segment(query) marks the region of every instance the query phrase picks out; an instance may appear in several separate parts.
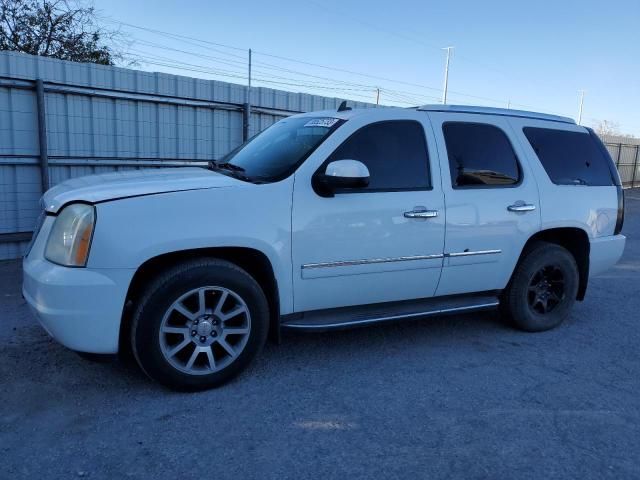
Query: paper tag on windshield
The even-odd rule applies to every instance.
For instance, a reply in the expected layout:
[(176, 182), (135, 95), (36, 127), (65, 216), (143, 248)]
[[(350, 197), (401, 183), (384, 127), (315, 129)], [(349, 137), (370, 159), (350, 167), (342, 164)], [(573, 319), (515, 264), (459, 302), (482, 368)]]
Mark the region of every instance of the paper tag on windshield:
[(340, 120), (337, 118), (318, 118), (308, 121), (303, 127), (322, 127), (329, 128), (336, 124)]

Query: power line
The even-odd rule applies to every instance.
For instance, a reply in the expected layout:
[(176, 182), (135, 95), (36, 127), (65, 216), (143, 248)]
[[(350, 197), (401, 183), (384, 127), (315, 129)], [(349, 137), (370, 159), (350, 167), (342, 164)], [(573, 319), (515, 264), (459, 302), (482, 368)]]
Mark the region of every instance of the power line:
[[(355, 17), (344, 12), (340, 12), (334, 9), (333, 13), (341, 17), (341, 18), (346, 16), (359, 23), (373, 30), (378, 31), (424, 46), (434, 49), (440, 50), (443, 48), (433, 43), (426, 42), (416, 37), (387, 28), (379, 26)], [(484, 68), (501, 74), (507, 76), (507, 72), (471, 58), (465, 56), (457, 55), (457, 58), (475, 64)], [(329, 12), (332, 12), (327, 6), (314, 0), (309, 0), (317, 6)]]
[[(385, 77), (358, 72), (342, 68), (329, 66), (269, 53), (253, 50), (254, 55), (256, 54), (280, 60), (348, 74), (401, 85), (405, 85), (417, 88), (433, 91), (440, 91), (441, 89), (436, 87)], [(246, 52), (246, 49), (231, 45), (196, 38), (141, 26), (113, 19), (105, 19), (106, 21), (168, 37), (203, 48), (203, 45), (211, 45), (236, 51)], [(255, 61), (255, 65), (260, 65), (264, 68), (279, 69), (298, 75), (316, 77), (345, 85), (350, 84), (363, 86), (354, 82), (348, 82), (295, 71), (265, 62)], [(498, 99), (449, 90), (449, 93), (455, 96), (475, 99), (503, 105), (508, 102), (503, 99)], [(228, 52), (218, 51), (220, 53), (238, 58), (244, 58), (246, 57)], [(513, 103), (511, 104), (526, 108), (535, 109), (537, 108), (522, 104)], [(370, 84), (365, 87), (375, 89)], [(229, 62), (233, 61), (230, 59), (225, 59)], [(287, 84), (284, 82), (278, 82), (281, 84)], [(269, 83), (277, 83), (273, 81)]]
[[(260, 51), (254, 50), (252, 53), (281, 60), (324, 69), (379, 80), (416, 87), (439, 92), (441, 89), (436, 87), (384, 77), (358, 72), (352, 70), (324, 65)], [(177, 38), (182, 38), (199, 42), (246, 52), (246, 49), (219, 43), (171, 33), (155, 29), (148, 28), (135, 25), (129, 23), (111, 19), (112, 22), (162, 35), (166, 35)], [(501, 103), (505, 103), (505, 101), (496, 99), (463, 93), (464, 92), (450, 91), (459, 96), (466, 96), (472, 98), (481, 99)]]
[[(247, 80), (247, 75), (241, 72), (235, 70), (211, 69), (207, 66), (186, 62), (172, 58), (158, 55), (143, 51), (131, 49), (140, 55), (143, 62), (151, 64), (158, 61), (173, 63), (177, 68), (181, 68), (180, 66), (192, 67), (200, 69), (204, 69), (214, 74), (225, 74), (225, 76), (233, 76), (240, 79)], [(306, 82), (295, 83), (295, 85), (307, 86), (312, 88), (316, 88), (345, 91), (374, 91), (375, 87), (366, 86), (362, 88), (332, 87), (317, 82), (305, 81)], [(286, 77), (271, 75), (266, 77), (252, 76), (252, 78), (261, 81), (265, 81), (273, 79), (281, 79), (288, 82), (276, 82), (279, 83), (290, 83), (297, 80)], [(253, 69), (253, 71), (265, 75), (259, 70)]]
[(356, 17), (345, 12), (340, 12), (336, 10), (332, 10), (324, 4), (314, 0), (307, 0), (309, 1), (318, 7), (341, 18), (347, 17), (356, 22), (371, 29), (378, 31), (410, 41), (435, 49), (440, 50), (440, 47), (433, 44), (428, 43), (421, 40), (396, 31), (384, 27), (384, 28), (365, 21), (360, 18)]
[[(166, 59), (166, 57), (161, 57), (150, 55), (156, 58), (144, 58), (142, 59), (145, 64), (160, 66), (181, 70), (219, 76), (246, 80), (246, 75), (239, 75), (233, 72), (217, 69), (210, 69), (205, 66), (183, 62), (173, 59)], [(271, 80), (267, 78), (255, 77), (251, 77), (254, 81), (268, 84), (281, 85), (336, 92), (349, 92), (348, 95), (352, 97), (358, 97), (370, 101), (371, 95), (363, 95), (355, 92), (361, 92), (364, 90), (358, 89), (348, 89), (309, 84), (301, 82), (288, 82)]]
[[(175, 48), (142, 40), (135, 40), (145, 46), (178, 52), (194, 56), (201, 59), (212, 60), (227, 65), (235, 67), (235, 66), (246, 67), (246, 60), (242, 61), (232, 60), (203, 54)], [(287, 72), (291, 72), (298, 75), (320, 79), (351, 86), (357, 86), (369, 88), (375, 88), (370, 85), (366, 85), (357, 83), (338, 80), (331, 78), (314, 75), (287, 69), (283, 69), (278, 67), (264, 67), (262, 62), (254, 62), (252, 63), (259, 65), (264, 69), (279, 70)], [(278, 76), (265, 72), (261, 68), (255, 71), (260, 71), (275, 78), (280, 78), (287, 79), (287, 77)]]
[(172, 37), (190, 40), (226, 48), (239, 51), (246, 52), (248, 49), (204, 40), (188, 36), (173, 33), (141, 26), (106, 17), (103, 17), (102, 20), (112, 23), (116, 23), (122, 25), (132, 28)]
[[(287, 72), (291, 72), (298, 75), (326, 80), (338, 85), (344, 85), (338, 89), (344, 91), (375, 91), (378, 87), (370, 85), (348, 82), (327, 77), (318, 76), (296, 71), (285, 69), (280, 69)], [(229, 62), (218, 57), (201, 54), (174, 48), (146, 41), (139, 41), (144, 45), (174, 51), (191, 55), (201, 59), (210, 60), (234, 67), (244, 67), (246, 62), (233, 61)], [(425, 103), (425, 99), (438, 100), (435, 96), (420, 95), (414, 92), (410, 92), (402, 90), (383, 88), (384, 92), (393, 92), (399, 95), (411, 96), (415, 99), (408, 103)], [(135, 53), (148, 57), (153, 57), (154, 60), (168, 61), (198, 68), (206, 68), (201, 65), (196, 65), (143, 51), (132, 49)], [(298, 81), (297, 79), (293, 79), (279, 75), (274, 75), (261, 69), (254, 68), (254, 71), (270, 79), (277, 79), (290, 81)], [(239, 75), (238, 78), (245, 78), (241, 71), (233, 70), (223, 70), (216, 68), (216, 72)], [(305, 86), (324, 88), (328, 88), (322, 83), (305, 80)], [(415, 100), (419, 97), (423, 98), (423, 100)]]
[[(211, 60), (234, 67), (245, 66), (246, 61), (231, 60), (175, 48), (152, 42), (136, 39), (137, 42), (150, 47), (173, 51), (190, 55), (203, 59)], [(277, 66), (272, 66), (270, 69), (292, 73), (298, 75), (325, 80), (342, 85), (359, 87), (361, 88), (350, 88), (344, 87), (335, 90), (346, 91), (358, 91), (374, 90), (377, 88), (372, 85), (368, 85), (345, 81), (327, 77), (314, 75), (303, 72), (287, 69)], [(150, 53), (132, 49), (136, 53), (153, 57), (157, 60), (169, 61), (173, 63), (178, 63), (188, 66), (194, 66), (197, 68), (204, 68), (200, 65), (195, 65), (169, 58), (156, 55)], [(271, 74), (261, 69), (255, 69), (256, 72), (267, 75), (271, 78), (287, 80), (291, 83), (291, 78)], [(395, 92), (402, 94), (412, 95), (417, 99), (417, 93), (398, 90), (393, 90), (385, 88), (384, 92)], [(306, 81), (306, 86), (314, 88), (328, 88), (323, 85), (316, 82)], [(242, 72), (216, 69), (218, 73), (241, 75)], [(414, 104), (424, 102), (424, 101), (414, 99), (408, 103)], [(262, 65), (272, 65), (262, 62), (253, 62)], [(437, 99), (436, 97), (424, 96), (424, 98)]]

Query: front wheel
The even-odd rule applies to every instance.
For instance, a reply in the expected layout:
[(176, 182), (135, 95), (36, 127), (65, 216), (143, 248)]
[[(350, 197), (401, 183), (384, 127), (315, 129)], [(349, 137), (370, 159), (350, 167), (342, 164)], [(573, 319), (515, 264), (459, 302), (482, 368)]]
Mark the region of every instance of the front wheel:
[(504, 293), (501, 306), (503, 310), (518, 328), (531, 332), (543, 331), (556, 327), (566, 318), (574, 304), (577, 294), (579, 279), (578, 269), (573, 255), (564, 248), (556, 244), (545, 242), (538, 242), (529, 249), (519, 263), (507, 288)]
[(246, 272), (232, 263), (216, 259), (202, 259), (180, 265), (166, 272), (151, 285), (141, 300), (133, 318), (131, 338), (133, 351), (138, 362), (147, 375), (169, 387), (180, 390), (199, 390), (219, 386), (240, 373), (256, 355), (265, 343), (268, 330), (268, 304), (263, 292), (254, 279)]

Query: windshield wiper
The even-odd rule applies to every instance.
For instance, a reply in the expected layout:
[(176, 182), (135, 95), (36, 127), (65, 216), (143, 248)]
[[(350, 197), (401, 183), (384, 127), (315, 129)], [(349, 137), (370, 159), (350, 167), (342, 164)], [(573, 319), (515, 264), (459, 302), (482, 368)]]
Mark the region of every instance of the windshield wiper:
[(243, 181), (254, 182), (252, 178), (242, 173), (246, 170), (243, 167), (233, 164), (226, 162), (219, 162), (210, 161), (208, 167), (211, 170), (218, 170), (216, 171), (224, 170), (233, 177)]
[(227, 162), (222, 162), (218, 163), (215, 163), (216, 166), (220, 168), (232, 171), (239, 172), (245, 172), (245, 170), (243, 167)]

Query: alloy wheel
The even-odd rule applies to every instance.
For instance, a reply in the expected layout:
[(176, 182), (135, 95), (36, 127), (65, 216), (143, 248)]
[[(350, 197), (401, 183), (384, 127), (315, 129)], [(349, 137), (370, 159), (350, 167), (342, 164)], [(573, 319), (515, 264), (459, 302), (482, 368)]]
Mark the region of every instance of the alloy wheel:
[(534, 274), (530, 282), (528, 289), (528, 303), (531, 310), (538, 314), (546, 314), (554, 310), (563, 300), (565, 296), (565, 279), (562, 271), (557, 265), (549, 265), (543, 267)]
[(160, 327), (160, 345), (163, 356), (174, 368), (191, 375), (204, 375), (220, 371), (233, 362), (243, 351), (249, 339), (251, 328), (251, 316), (246, 303), (238, 294), (224, 287), (208, 286), (190, 290), (173, 302), (164, 315)]

